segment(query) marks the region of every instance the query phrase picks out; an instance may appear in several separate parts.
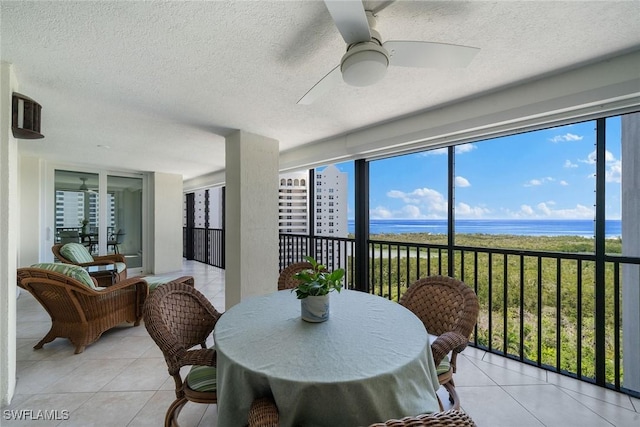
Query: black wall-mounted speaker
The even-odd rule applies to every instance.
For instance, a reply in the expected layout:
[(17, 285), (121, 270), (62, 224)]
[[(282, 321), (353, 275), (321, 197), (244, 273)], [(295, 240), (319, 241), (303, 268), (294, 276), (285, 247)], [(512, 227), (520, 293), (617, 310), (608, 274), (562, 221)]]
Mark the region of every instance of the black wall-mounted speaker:
[(12, 98), (12, 131), (15, 138), (22, 139), (37, 139), (45, 137), (40, 133), (41, 127), (41, 105), (32, 99), (21, 94), (14, 92)]

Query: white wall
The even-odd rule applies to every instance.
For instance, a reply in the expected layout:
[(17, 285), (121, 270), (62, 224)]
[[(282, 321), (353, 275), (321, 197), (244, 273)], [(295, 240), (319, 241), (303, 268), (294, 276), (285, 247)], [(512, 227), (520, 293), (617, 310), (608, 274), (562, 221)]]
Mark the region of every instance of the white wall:
[(13, 138), (10, 126), (12, 91), (18, 91), (18, 84), (10, 64), (1, 61), (0, 66), (0, 234), (0, 389), (0, 405), (9, 405), (14, 393), (16, 384), (16, 282), (17, 240), (20, 214), (19, 210), (18, 187), (18, 165), (17, 140)]
[(151, 249), (149, 263), (152, 273), (159, 274), (176, 271), (182, 269), (183, 231), (182, 226), (183, 220), (182, 203), (183, 191), (183, 180), (181, 175), (161, 173), (155, 173), (151, 174), (150, 185), (152, 203), (150, 204), (152, 213), (150, 226), (151, 234), (149, 241)]
[(34, 157), (20, 156), (19, 180), (20, 224), (18, 246), (18, 266), (21, 267), (31, 265), (40, 261), (41, 235), (47, 232), (43, 227), (44, 223), (42, 213), (45, 207), (41, 205), (40, 188), (41, 179), (40, 174), (40, 160)]

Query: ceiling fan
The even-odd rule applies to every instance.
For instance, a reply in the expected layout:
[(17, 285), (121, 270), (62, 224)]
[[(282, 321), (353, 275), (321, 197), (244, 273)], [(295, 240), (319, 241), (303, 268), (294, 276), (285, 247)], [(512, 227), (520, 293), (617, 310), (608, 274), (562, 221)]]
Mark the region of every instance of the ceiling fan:
[(82, 184), (80, 185), (78, 190), (84, 192), (88, 192), (95, 193), (97, 192), (96, 190), (98, 189), (91, 189), (87, 186), (86, 182), (88, 178), (84, 177), (82, 177), (78, 178), (82, 181)]
[(361, 0), (325, 0), (325, 4), (331, 15), (337, 28), (347, 44), (347, 49), (339, 65), (334, 68), (309, 90), (296, 104), (309, 105), (339, 83), (340, 79), (352, 86), (366, 86), (374, 84), (383, 78), (389, 65), (395, 66), (429, 68), (466, 67), (481, 49), (475, 47), (423, 41), (383, 41), (376, 29), (376, 19), (373, 12), (365, 9)]

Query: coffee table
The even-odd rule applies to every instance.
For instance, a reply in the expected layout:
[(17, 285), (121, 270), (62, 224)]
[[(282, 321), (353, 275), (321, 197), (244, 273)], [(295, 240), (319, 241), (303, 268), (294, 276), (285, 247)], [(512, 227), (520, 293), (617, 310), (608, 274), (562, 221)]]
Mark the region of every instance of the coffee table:
[(96, 265), (88, 266), (84, 267), (89, 274), (91, 276), (95, 278), (100, 286), (108, 286), (112, 285), (115, 281), (117, 270), (114, 264), (106, 264), (104, 265)]

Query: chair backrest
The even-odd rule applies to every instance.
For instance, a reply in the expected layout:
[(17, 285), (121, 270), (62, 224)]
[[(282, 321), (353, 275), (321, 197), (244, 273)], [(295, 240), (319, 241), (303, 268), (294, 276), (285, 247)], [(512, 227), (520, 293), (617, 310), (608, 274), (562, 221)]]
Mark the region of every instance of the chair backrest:
[(278, 281), (278, 290), (292, 289), (298, 286), (300, 282), (299, 280), (295, 278), (295, 274), (299, 272), (313, 268), (312, 263), (306, 262), (299, 262), (291, 264), (281, 271)]
[(76, 265), (63, 263), (39, 263), (31, 266), (33, 268), (43, 269), (56, 272), (64, 275), (76, 280), (82, 284), (92, 289), (96, 289), (96, 284), (95, 279), (92, 278), (84, 268)]
[(60, 255), (66, 260), (70, 261), (70, 263), (81, 264), (95, 261), (93, 257), (85, 246), (79, 243), (72, 242), (74, 243), (68, 243), (61, 245), (55, 245), (58, 252), (54, 251), (55, 255)]
[(376, 423), (369, 426), (370, 427), (455, 427), (474, 427), (477, 425), (470, 416), (463, 412), (458, 410), (450, 410), (446, 411), (420, 415), (412, 417), (407, 417), (400, 419), (389, 420), (383, 423)]
[[(168, 365), (170, 374), (174, 376), (178, 375), (181, 366), (180, 359), (191, 348), (197, 345), (203, 345), (213, 330), (217, 321), (221, 315), (213, 306), (206, 297), (191, 285), (179, 282), (170, 282), (155, 290), (146, 300), (143, 309), (143, 319), (147, 330), (162, 352)], [(189, 364), (198, 364), (196, 360)]]
[(30, 292), (56, 321), (69, 325), (86, 322), (86, 314), (83, 310), (83, 303), (92, 297), (87, 292), (95, 292), (86, 285), (71, 277), (59, 272), (33, 267), (17, 268), (17, 282), (18, 286)]
[(430, 335), (441, 335), (449, 331), (458, 332), (467, 338), (471, 336), (477, 320), (479, 309), (477, 297), (473, 289), (460, 280), (445, 276), (431, 276), (418, 280), (411, 284), (398, 303), (409, 309), (421, 319)]
[(58, 233), (59, 241), (59, 243), (65, 244), (66, 243), (80, 243), (81, 240), (80, 237), (79, 231), (75, 230), (63, 230)]

